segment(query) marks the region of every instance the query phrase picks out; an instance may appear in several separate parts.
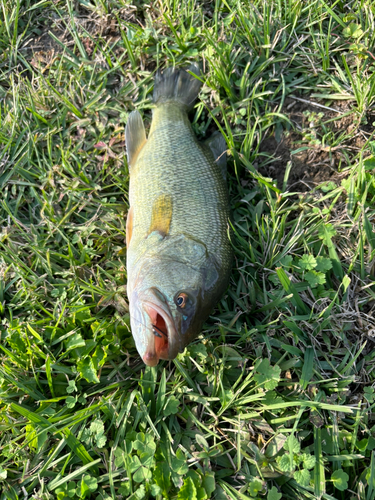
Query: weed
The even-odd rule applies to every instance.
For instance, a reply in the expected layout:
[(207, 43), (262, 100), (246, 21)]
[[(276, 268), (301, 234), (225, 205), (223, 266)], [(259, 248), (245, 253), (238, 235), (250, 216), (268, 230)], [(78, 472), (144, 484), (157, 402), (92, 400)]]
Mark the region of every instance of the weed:
[[(371, 2), (277, 0), (194, 2), (128, 3), (121, 0), (53, 1), (10, 0), (1, 2), (0, 40), (0, 500), (30, 499), (207, 499), (356, 498), (374, 500), (375, 429), (370, 418), (374, 404), (374, 198), (375, 145), (372, 129), (374, 98), (374, 14)], [(131, 110), (139, 108), (149, 126), (153, 77), (157, 66), (184, 65), (200, 58), (205, 69), (204, 86), (190, 118), (199, 141), (219, 127), (227, 141), (232, 234), (235, 262), (231, 284), (198, 339), (174, 360), (149, 369), (139, 360), (130, 331), (126, 295), (125, 218), (128, 207), (128, 169), (124, 152), (124, 126)], [(312, 185), (297, 169), (299, 154), (306, 154), (305, 170), (330, 163), (330, 175)], [(290, 148), (287, 159), (277, 150), (285, 140)], [(264, 147), (272, 135), (276, 148)]]

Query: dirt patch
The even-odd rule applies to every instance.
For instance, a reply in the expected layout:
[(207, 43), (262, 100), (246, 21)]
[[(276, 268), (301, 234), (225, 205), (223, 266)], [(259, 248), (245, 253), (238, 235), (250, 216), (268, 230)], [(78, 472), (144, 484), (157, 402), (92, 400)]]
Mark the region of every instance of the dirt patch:
[(262, 142), (260, 152), (267, 154), (273, 154), (275, 160), (268, 165), (260, 168), (260, 171), (263, 175), (271, 177), (276, 180), (279, 187), (281, 188), (283, 184), (286, 170), (288, 163), (291, 162), (291, 167), (287, 183), (289, 189), (296, 189), (299, 191), (306, 191), (325, 181), (336, 181), (343, 176), (338, 170), (339, 163), (343, 167), (342, 157), (339, 151), (330, 152), (329, 148), (322, 148), (299, 144), (300, 140), (300, 135), (293, 133), (285, 137), (278, 143), (274, 135), (268, 137)]
[[(72, 33), (76, 32), (86, 52), (88, 59), (94, 53), (96, 39), (100, 39), (104, 42), (112, 43), (121, 38), (118, 22), (113, 16), (107, 15), (102, 12), (94, 12), (87, 9), (83, 6), (78, 6), (74, 13), (74, 20), (73, 24), (68, 14), (60, 17), (53, 11), (48, 11), (43, 14), (43, 23), (34, 28), (34, 35), (28, 39), (27, 43), (24, 48), (28, 59), (35, 65), (39, 63), (45, 64), (49, 64), (53, 57), (66, 51), (66, 49), (77, 52), (76, 42)], [(120, 21), (132, 22), (138, 24), (139, 14), (135, 6), (128, 6), (127, 8), (119, 9), (117, 15)]]
[(261, 173), (276, 180), (279, 188), (283, 185), (286, 169), (290, 161), (291, 166), (287, 184), (287, 189), (305, 192), (324, 182), (332, 181), (339, 185), (342, 179), (349, 174), (342, 171), (351, 163), (351, 159), (356, 156), (368, 139), (373, 131), (372, 123), (375, 118), (371, 113), (359, 124), (358, 116), (353, 112), (350, 101), (335, 102), (332, 108), (315, 106), (312, 102), (302, 102), (296, 98), (287, 98), (283, 112), (288, 116), (293, 125), (294, 130), (283, 134), (279, 142), (274, 134), (266, 137), (260, 145), (260, 153), (266, 160), (258, 167)]

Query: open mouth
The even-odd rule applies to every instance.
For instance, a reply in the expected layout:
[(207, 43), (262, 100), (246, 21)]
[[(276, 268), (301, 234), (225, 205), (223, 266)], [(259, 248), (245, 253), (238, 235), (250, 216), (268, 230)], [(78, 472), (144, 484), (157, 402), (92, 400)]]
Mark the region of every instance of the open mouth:
[(154, 337), (154, 342), (153, 349), (148, 349), (143, 357), (143, 361), (150, 366), (154, 366), (158, 363), (159, 359), (168, 359), (169, 347), (168, 329), (166, 321), (161, 313), (161, 311), (152, 304), (147, 304), (146, 311), (150, 318)]
[(155, 338), (155, 347), (156, 353), (161, 353), (164, 351), (168, 351), (168, 330), (164, 319), (161, 315), (157, 313), (156, 316), (156, 321), (152, 323), (153, 331)]

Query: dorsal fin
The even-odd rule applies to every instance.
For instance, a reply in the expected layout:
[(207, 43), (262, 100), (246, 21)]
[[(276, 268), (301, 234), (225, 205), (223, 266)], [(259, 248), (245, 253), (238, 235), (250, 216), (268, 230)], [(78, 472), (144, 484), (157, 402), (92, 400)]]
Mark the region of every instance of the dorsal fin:
[(171, 222), (172, 218), (172, 213), (173, 207), (171, 195), (165, 194), (158, 196), (153, 203), (152, 210), (151, 222), (148, 234), (155, 232), (155, 231), (159, 233), (164, 237), (168, 235)]
[(227, 168), (226, 163), (226, 155), (227, 145), (225, 140), (223, 136), (219, 131), (215, 131), (211, 136), (211, 137), (206, 140), (204, 144), (208, 146), (212, 153), (215, 161), (219, 167), (223, 176), (224, 180), (226, 180), (226, 174)]
[(128, 164), (130, 167), (134, 165), (138, 155), (141, 150), (145, 144), (147, 140), (144, 125), (140, 113), (136, 110), (132, 111), (128, 118), (125, 131), (125, 139), (127, 151)]

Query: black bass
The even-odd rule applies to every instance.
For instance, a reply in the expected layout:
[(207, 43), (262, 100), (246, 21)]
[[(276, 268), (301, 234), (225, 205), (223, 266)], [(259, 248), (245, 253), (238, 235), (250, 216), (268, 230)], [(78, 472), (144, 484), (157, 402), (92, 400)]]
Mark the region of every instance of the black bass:
[(137, 349), (146, 365), (155, 366), (160, 359), (174, 359), (200, 332), (203, 324), (227, 287), (231, 269), (232, 253), (228, 235), (229, 206), (226, 182), (226, 143), (221, 134), (216, 133), (205, 143), (198, 142), (192, 130), (187, 113), (197, 96), (201, 85), (198, 67), (191, 66), (189, 72), (171, 67), (156, 74), (154, 88), (154, 105), (152, 123), (147, 140), (141, 116), (137, 110), (129, 115), (125, 133), (130, 179), (129, 197), (130, 205), (126, 228), (127, 252), (127, 290), (130, 312), (131, 328)]

